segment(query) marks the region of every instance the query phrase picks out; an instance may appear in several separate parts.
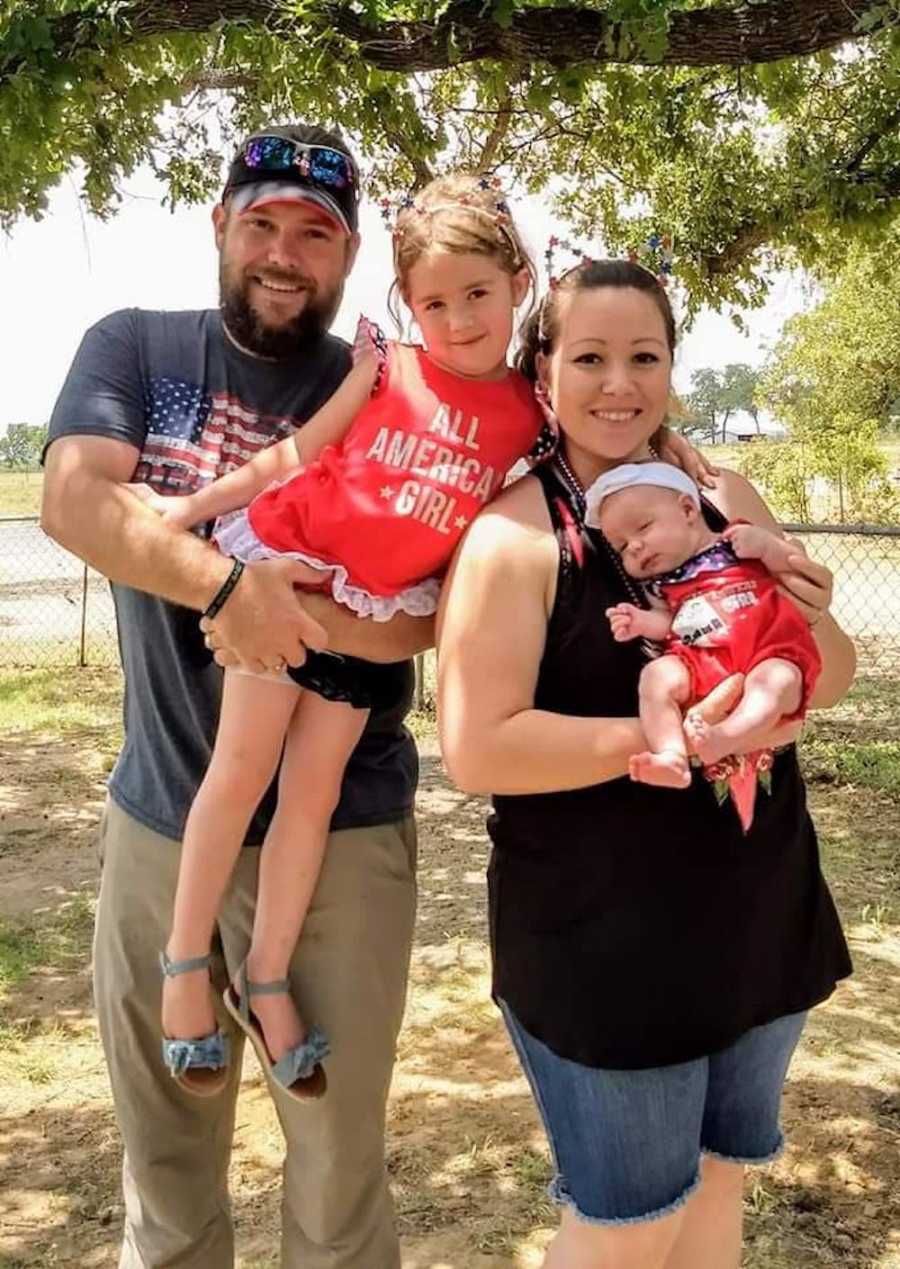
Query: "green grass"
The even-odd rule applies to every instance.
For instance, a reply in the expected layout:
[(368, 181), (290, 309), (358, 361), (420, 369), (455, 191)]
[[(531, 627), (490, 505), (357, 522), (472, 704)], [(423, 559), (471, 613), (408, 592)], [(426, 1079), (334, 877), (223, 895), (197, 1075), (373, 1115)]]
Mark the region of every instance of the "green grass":
[[(0, 921), (0, 1000), (37, 969), (51, 967), (58, 969), (82, 965), (93, 925), (94, 899), (89, 893), (77, 892), (51, 912), (39, 913), (28, 921)], [(0, 1035), (0, 1047), (14, 1039), (11, 1028), (5, 1027)]]
[(121, 739), (121, 707), (122, 679), (118, 667), (96, 668), (59, 667), (54, 669), (24, 670), (0, 670), (0, 735), (9, 736), (19, 733), (55, 731), (61, 735), (88, 729), (100, 731), (109, 744), (117, 746)]
[(868, 741), (848, 744), (843, 740), (818, 740), (814, 738), (804, 744), (803, 749), (807, 779), (879, 791), (900, 799), (900, 741)]
[(31, 971), (43, 962), (43, 947), (40, 939), (32, 926), (0, 922), (0, 999), (29, 975)]
[(43, 476), (43, 472), (5, 470), (0, 472), (0, 517), (35, 516), (39, 513)]

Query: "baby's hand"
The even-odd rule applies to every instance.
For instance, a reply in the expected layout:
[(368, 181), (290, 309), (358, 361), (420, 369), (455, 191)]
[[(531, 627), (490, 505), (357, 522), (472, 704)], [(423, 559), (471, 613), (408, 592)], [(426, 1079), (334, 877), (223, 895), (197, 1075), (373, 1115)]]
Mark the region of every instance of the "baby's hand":
[(761, 527), (750, 524), (735, 524), (728, 527), (722, 534), (723, 539), (729, 541), (737, 557), (741, 559), (761, 559), (772, 542), (774, 535)]
[(614, 640), (618, 642), (624, 642), (636, 638), (640, 633), (638, 627), (641, 610), (631, 603), (621, 603), (607, 609), (605, 614), (609, 620)]

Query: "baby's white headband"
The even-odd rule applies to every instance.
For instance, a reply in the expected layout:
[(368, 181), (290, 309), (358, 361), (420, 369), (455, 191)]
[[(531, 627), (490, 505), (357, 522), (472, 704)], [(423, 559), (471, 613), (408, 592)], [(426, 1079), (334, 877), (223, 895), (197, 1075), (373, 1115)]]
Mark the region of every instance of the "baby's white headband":
[(588, 524), (596, 524), (601, 504), (606, 497), (627, 488), (637, 486), (653, 486), (666, 488), (691, 497), (699, 509), (700, 499), (697, 485), (684, 471), (668, 463), (652, 461), (651, 462), (623, 464), (609, 470), (599, 477), (587, 490), (585, 494)]

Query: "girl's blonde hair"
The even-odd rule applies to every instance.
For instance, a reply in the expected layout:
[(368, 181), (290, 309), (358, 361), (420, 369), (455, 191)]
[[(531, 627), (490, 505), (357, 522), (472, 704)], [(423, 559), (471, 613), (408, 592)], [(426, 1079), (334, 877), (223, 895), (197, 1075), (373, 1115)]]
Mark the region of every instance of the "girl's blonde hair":
[(395, 277), (388, 298), (389, 310), (398, 326), (402, 326), (398, 300), (407, 296), (410, 271), (420, 259), (432, 252), (485, 255), (494, 259), (500, 268), (512, 276), (526, 268), (531, 280), (532, 301), (535, 293), (537, 277), (535, 266), (512, 219), (502, 192), (491, 179), (462, 173), (454, 173), (433, 180), (399, 211), (393, 230), (393, 246)]

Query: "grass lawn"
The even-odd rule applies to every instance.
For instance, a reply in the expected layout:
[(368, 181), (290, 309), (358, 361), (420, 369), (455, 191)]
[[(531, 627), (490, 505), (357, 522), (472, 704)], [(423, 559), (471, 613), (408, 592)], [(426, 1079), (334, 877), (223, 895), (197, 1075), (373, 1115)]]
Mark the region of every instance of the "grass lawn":
[[(121, 1226), (118, 1142), (89, 999), (90, 931), (96, 884), (93, 844), (105, 779), (119, 742), (120, 683), (108, 670), (0, 672), (0, 882), (0, 1267), (113, 1269)], [(788, 1149), (780, 1161), (752, 1174), (747, 1186), (747, 1269), (900, 1269), (900, 904), (900, 686), (866, 679), (842, 707), (810, 723), (803, 748), (810, 798), (820, 831), (824, 863), (851, 940), (857, 972), (812, 1019), (793, 1067), (784, 1107)], [(458, 793), (447, 784), (437, 759), (431, 715), (413, 717), (424, 756), (420, 798), (420, 908), (409, 1001), (390, 1107), (389, 1160), (407, 1269), (536, 1269), (556, 1219), (544, 1193), (551, 1167), (531, 1101), (489, 997), (483, 877), (487, 854), (483, 800)], [(232, 1172), (240, 1269), (275, 1269), (281, 1136), (251, 1055), (245, 1065)]]
[(10, 470), (0, 470), (0, 517), (36, 516), (39, 512), (43, 476), (42, 472), (37, 472)]

